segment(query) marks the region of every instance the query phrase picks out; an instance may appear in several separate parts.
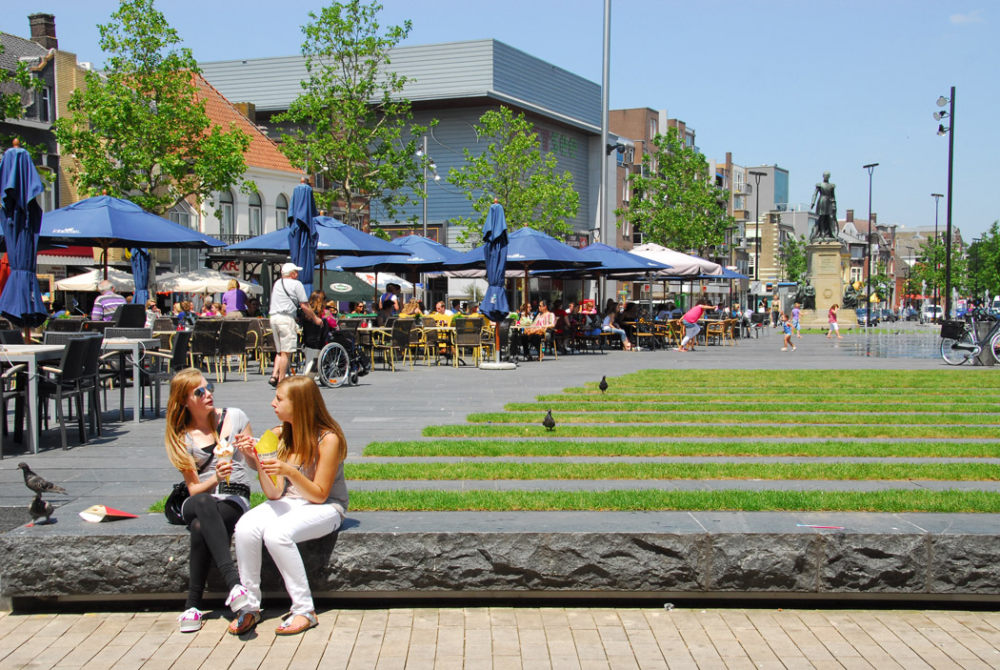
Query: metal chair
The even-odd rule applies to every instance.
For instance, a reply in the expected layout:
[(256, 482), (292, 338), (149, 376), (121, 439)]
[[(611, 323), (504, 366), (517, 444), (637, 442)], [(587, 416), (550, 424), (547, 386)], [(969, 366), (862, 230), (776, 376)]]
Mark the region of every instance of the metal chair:
[[(150, 389), (150, 406), (154, 408), (155, 416), (159, 417), (161, 393), (161, 385), (163, 381), (168, 381), (180, 370), (186, 367), (190, 343), (192, 338), (192, 331), (177, 331), (170, 351), (146, 351), (145, 365), (140, 372), (140, 384)], [(145, 393), (143, 393), (139, 412), (143, 411), (145, 407)]]
[[(230, 369), (230, 357), (236, 356), (238, 362), (237, 372), (242, 371), (244, 381), (247, 381), (247, 345), (248, 331), (250, 324), (248, 320), (240, 319), (224, 319), (221, 325), (218, 338), (218, 348), (215, 356), (217, 372), (216, 377), (225, 380), (225, 375)], [(223, 363), (225, 367), (225, 374), (223, 370)]]
[(79, 332), (83, 327), (84, 319), (71, 317), (69, 318), (59, 318), (50, 320), (46, 327), (46, 332)]
[(372, 365), (374, 365), (374, 358), (376, 350), (381, 353), (384, 367), (388, 367), (395, 372), (396, 351), (398, 351), (404, 364), (409, 353), (410, 332), (414, 324), (414, 319), (396, 319), (388, 333), (381, 331), (373, 331), (371, 350)]
[(89, 338), (76, 338), (67, 342), (59, 367), (42, 366), (38, 385), (40, 408), (39, 416), (43, 416), (47, 428), (48, 418), (48, 402), (50, 398), (55, 400), (57, 416), (61, 434), (62, 446), (64, 450), (68, 449), (66, 433), (66, 422), (63, 410), (63, 401), (77, 399), (77, 419), (80, 441), (85, 443), (86, 439), (83, 421), (83, 400), (84, 388), (81, 382), (87, 353), (91, 346)]
[(202, 368), (207, 359), (213, 359), (217, 356), (218, 346), (218, 339), (223, 319), (198, 319), (193, 327), (189, 355), (192, 367)]
[(482, 344), (482, 339), (481, 335), (482, 327), (482, 318), (477, 318), (468, 317), (454, 319), (453, 324), (455, 328), (455, 344), (458, 351), (455, 360), (456, 367), (460, 361), (459, 357), (463, 349), (471, 350), (474, 362), (477, 366), (481, 356)]

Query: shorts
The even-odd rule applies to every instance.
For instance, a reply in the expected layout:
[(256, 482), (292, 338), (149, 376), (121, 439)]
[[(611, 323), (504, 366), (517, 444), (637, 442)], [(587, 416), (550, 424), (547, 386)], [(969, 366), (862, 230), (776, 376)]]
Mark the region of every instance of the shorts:
[(296, 349), (298, 337), (298, 330), (296, 320), (294, 316), (285, 314), (275, 314), (270, 316), (270, 323), (273, 333), (276, 351), (278, 353), (291, 353)]

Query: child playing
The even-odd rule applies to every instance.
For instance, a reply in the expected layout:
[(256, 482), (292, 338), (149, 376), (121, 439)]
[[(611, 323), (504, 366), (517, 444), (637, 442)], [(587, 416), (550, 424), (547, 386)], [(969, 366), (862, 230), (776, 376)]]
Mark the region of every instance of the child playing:
[(793, 307), (791, 315), (792, 321), (792, 326), (798, 339), (801, 339), (800, 319), (801, 313), (801, 303), (795, 303)]
[(781, 351), (787, 351), (790, 346), (793, 352), (797, 349), (791, 341), (792, 331), (792, 323), (787, 314), (781, 312), (781, 321), (783, 329), (783, 346)]

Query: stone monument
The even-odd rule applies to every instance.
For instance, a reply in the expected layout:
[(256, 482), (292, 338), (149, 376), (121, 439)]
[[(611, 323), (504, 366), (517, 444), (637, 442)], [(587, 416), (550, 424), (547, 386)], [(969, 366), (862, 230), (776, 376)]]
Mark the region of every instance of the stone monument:
[[(804, 306), (800, 318), (801, 326), (826, 328), (829, 308), (835, 303), (843, 307), (844, 273), (843, 246), (838, 236), (835, 190), (835, 185), (830, 182), (830, 172), (823, 172), (823, 182), (816, 184), (810, 207), (815, 206), (816, 222), (811, 232), (807, 248), (807, 286), (800, 292), (807, 300), (800, 300)], [(852, 310), (839, 309), (837, 322), (842, 326), (857, 326), (856, 313)]]

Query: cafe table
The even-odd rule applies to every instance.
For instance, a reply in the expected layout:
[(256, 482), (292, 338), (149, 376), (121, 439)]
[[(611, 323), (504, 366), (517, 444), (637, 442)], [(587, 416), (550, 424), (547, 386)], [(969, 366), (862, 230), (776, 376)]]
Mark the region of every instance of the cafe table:
[(31, 453), (38, 453), (38, 447), (40, 439), (40, 430), (39, 419), (37, 415), (38, 401), (38, 370), (41, 365), (48, 362), (61, 360), (65, 345), (26, 344), (22, 345), (0, 345), (0, 361), (16, 365), (21, 363), (26, 364), (26, 373), (28, 384), (28, 396), (25, 410), (28, 427), (28, 445)]
[[(102, 346), (103, 351), (118, 351), (122, 360), (130, 353), (133, 373), (133, 383), (134, 401), (133, 422), (137, 424), (140, 420), (140, 409), (142, 402), (141, 363), (146, 350), (157, 350), (160, 344), (160, 340), (156, 338), (104, 338)], [(124, 399), (126, 376), (126, 366), (120, 365), (120, 377), (121, 399)], [(119, 419), (124, 421), (124, 402), (120, 401)]]

